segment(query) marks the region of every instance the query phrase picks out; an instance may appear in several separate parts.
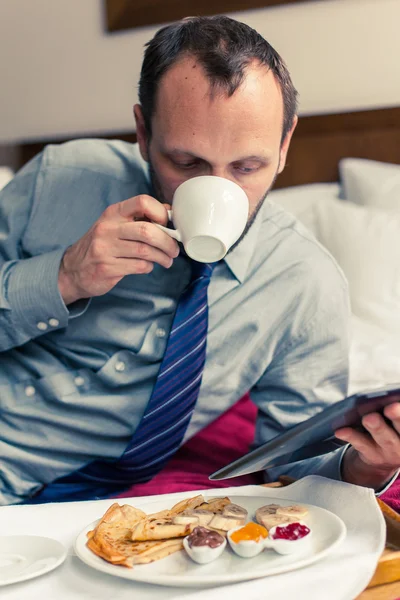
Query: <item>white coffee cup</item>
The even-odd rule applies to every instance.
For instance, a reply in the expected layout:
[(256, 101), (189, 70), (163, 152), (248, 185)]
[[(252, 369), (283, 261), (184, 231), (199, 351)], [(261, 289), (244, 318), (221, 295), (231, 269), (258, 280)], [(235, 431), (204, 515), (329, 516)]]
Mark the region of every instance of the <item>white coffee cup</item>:
[(190, 179), (181, 184), (175, 191), (172, 202), (172, 211), (169, 211), (169, 218), (176, 229), (170, 229), (157, 224), (159, 228), (178, 241), (182, 242), (188, 256), (197, 261), (206, 263), (221, 260), (244, 231), (248, 219), (249, 205), (247, 195), (239, 185), (227, 179), (215, 176), (199, 176)]

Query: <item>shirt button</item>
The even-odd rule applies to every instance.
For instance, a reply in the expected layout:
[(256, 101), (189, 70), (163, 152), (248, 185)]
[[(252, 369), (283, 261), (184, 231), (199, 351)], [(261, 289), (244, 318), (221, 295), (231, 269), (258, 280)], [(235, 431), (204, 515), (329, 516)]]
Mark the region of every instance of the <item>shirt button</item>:
[(161, 328), (157, 328), (155, 333), (158, 338), (164, 338), (166, 336), (166, 332), (165, 329)]
[(51, 318), (50, 320), (49, 318), (49, 325), (52, 327), (58, 327), (59, 325), (59, 320), (55, 318)]
[(78, 386), (83, 386), (85, 382), (84, 378), (81, 376), (77, 376), (76, 378), (75, 376), (74, 383)]
[(119, 372), (123, 372), (125, 369), (126, 364), (122, 361), (117, 361), (115, 365), (115, 370)]
[(37, 325), (36, 325), (39, 330), (43, 331), (47, 330), (48, 326), (45, 322), (38, 322)]
[(35, 395), (36, 391), (34, 387), (30, 385), (28, 385), (27, 387), (26, 385), (25, 392), (26, 396), (31, 397)]

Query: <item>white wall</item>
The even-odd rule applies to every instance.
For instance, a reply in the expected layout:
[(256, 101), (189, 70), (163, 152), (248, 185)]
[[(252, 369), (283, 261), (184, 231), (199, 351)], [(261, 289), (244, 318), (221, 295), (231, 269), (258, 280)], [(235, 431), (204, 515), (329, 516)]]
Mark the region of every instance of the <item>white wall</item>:
[[(31, 139), (133, 129), (131, 107), (137, 98), (136, 89), (143, 53), (143, 45), (158, 28), (154, 27), (111, 35), (104, 33), (102, 0), (0, 0), (0, 142), (14, 142)], [(305, 114), (400, 105), (400, 37), (398, 27), (400, 20), (400, 0), (323, 0), (237, 13), (232, 15), (254, 27), (270, 41), (286, 60), (300, 94), (300, 114)]]

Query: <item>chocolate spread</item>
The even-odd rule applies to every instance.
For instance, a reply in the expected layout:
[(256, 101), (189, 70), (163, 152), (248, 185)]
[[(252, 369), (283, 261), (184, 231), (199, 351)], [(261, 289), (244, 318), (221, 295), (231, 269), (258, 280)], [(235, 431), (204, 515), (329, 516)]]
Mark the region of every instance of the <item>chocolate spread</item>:
[(211, 548), (215, 548), (219, 546), (224, 542), (224, 537), (216, 531), (210, 530), (206, 528), (201, 526), (197, 526), (187, 538), (189, 547), (200, 546), (208, 546)]

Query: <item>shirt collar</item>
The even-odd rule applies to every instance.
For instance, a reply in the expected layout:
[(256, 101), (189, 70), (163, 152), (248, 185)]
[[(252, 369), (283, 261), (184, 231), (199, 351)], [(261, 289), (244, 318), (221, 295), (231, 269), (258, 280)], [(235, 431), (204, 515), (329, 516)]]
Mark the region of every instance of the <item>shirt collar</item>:
[(239, 283), (243, 283), (246, 277), (250, 262), (256, 249), (259, 232), (263, 218), (263, 207), (261, 207), (253, 223), (244, 237), (234, 249), (227, 254), (224, 260), (232, 273), (239, 282)]

